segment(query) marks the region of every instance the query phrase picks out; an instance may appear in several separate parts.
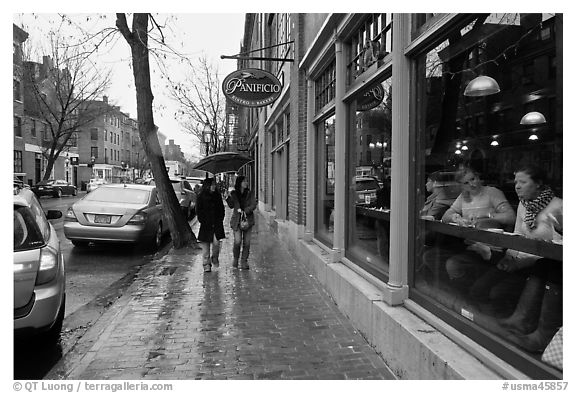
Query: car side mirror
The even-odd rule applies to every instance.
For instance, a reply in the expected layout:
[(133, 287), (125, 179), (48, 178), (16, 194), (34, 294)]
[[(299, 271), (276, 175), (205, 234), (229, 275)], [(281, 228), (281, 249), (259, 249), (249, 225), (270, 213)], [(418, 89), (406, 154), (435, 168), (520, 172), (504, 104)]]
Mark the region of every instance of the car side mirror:
[(48, 212), (46, 214), (47, 219), (52, 220), (61, 218), (63, 214), (62, 213), (60, 210), (48, 210)]

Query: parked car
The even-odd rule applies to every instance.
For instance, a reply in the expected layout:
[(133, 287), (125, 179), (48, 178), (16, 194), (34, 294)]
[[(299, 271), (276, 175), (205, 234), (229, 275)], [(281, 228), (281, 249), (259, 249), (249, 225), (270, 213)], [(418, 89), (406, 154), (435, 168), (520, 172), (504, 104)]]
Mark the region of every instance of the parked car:
[(91, 242), (141, 243), (156, 249), (160, 247), (163, 237), (168, 231), (168, 227), (164, 220), (162, 208), (156, 188), (148, 185), (126, 184), (109, 184), (100, 186), (72, 205), (66, 213), (64, 225), (64, 234), (76, 246), (84, 246)]
[(65, 265), (58, 238), (55, 230), (48, 220), (62, 218), (62, 212), (55, 210), (44, 212), (35, 194), (28, 188), (15, 187), (13, 200), (14, 210), (14, 243), (13, 254), (14, 276), (14, 328), (15, 336), (32, 335), (39, 337), (51, 343), (56, 343), (59, 339), (65, 312)]
[(195, 209), (197, 196), (188, 180), (184, 178), (178, 179), (170, 179), (173, 188), (175, 193), (178, 199), (181, 209), (187, 220), (189, 220), (193, 218), (195, 214)]
[(104, 179), (96, 178), (92, 178), (94, 179), (90, 179), (89, 184), (88, 182), (86, 191), (89, 192), (90, 192), (102, 185), (107, 184), (107, 183)]
[(77, 187), (70, 183), (65, 180), (52, 180), (44, 180), (39, 182), (31, 187), (32, 191), (39, 197), (44, 196), (52, 196), (56, 198), (59, 198), (64, 195), (68, 195), (77, 196)]
[[(186, 219), (189, 220), (193, 218), (195, 214), (195, 209), (197, 196), (192, 187), (192, 186), (186, 178), (169, 178), (172, 186), (180, 205), (181, 210)], [(148, 184), (155, 185), (154, 179)]]
[(24, 181), (20, 179), (15, 176), (14, 175), (13, 180), (14, 187), (23, 188), (31, 189), (30, 188), (30, 186), (28, 184), (24, 183)]
[(380, 187), (376, 178), (369, 176), (355, 176), (356, 188), (356, 193), (357, 195), (356, 204), (362, 204), (369, 205), (376, 200), (376, 194)]

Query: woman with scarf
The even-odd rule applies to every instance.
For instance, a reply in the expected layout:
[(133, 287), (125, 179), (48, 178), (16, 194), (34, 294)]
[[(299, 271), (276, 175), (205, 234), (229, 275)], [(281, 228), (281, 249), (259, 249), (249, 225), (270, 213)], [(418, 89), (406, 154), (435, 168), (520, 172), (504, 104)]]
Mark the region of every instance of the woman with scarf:
[[(216, 185), (213, 178), (206, 178), (203, 182), (201, 190), (197, 198), (196, 210), (200, 228), (198, 236), (198, 240), (202, 249), (204, 273), (211, 272), (211, 266), (219, 263), (218, 259), (220, 251), (220, 240), (225, 237), (223, 222), (225, 214), (224, 207), (221, 195), (216, 189)], [(212, 256), (209, 250), (212, 244)]]
[[(251, 239), (252, 228), (255, 222), (254, 213), (253, 213), (257, 206), (257, 202), (252, 192), (248, 187), (248, 183), (245, 177), (241, 175), (236, 178), (234, 189), (226, 198), (227, 205), (233, 209), (230, 225), (233, 231), (234, 236), (233, 253), (233, 267), (237, 267), (240, 269), (249, 269), (247, 260), (249, 255)], [(248, 222), (248, 227), (243, 229), (239, 226), (244, 215)]]
[[(496, 266), (502, 271), (515, 274), (526, 273), (526, 281), (515, 310), (511, 316), (500, 321), (501, 325), (513, 333), (509, 338), (515, 344), (531, 352), (542, 352), (563, 323), (562, 314), (562, 262), (514, 250), (508, 250), (505, 257)], [(545, 175), (542, 170), (532, 167), (525, 167), (515, 172), (515, 188), (520, 201), (514, 232), (527, 237), (562, 243), (563, 201), (555, 195), (551, 188), (546, 185)]]

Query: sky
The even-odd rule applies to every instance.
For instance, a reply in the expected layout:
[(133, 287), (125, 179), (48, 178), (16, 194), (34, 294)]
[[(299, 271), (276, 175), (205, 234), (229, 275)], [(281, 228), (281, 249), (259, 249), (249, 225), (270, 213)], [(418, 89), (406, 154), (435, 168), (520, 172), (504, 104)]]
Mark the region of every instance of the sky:
[[(220, 59), (220, 55), (233, 55), (240, 52), (240, 45), (243, 35), (244, 13), (229, 14), (221, 13), (159, 13), (154, 15), (159, 24), (169, 20), (164, 35), (169, 45), (193, 60), (205, 53), (208, 60), (218, 68), (220, 80), (236, 69), (236, 60)], [(112, 70), (112, 82), (107, 94), (109, 102), (120, 107), (121, 111), (136, 119), (136, 96), (132, 71), (130, 49), (124, 39), (118, 34), (119, 39), (112, 45), (108, 45), (99, 52), (97, 59), (102, 66)], [(163, 82), (154, 70), (155, 63), (151, 58), (152, 80), (152, 88), (154, 96), (154, 119), (159, 131), (166, 136), (166, 144), (170, 138), (179, 145), (187, 158), (191, 159), (199, 155), (197, 139), (185, 131), (174, 117), (178, 106), (166, 93)], [(13, 22), (29, 33), (28, 43), (35, 48), (46, 47), (46, 36), (51, 27), (50, 21), (58, 21), (60, 17), (54, 13), (23, 13), (13, 15)], [(89, 14), (67, 13), (74, 22), (91, 31), (101, 31), (103, 27), (115, 27), (115, 14)], [(186, 74), (186, 66), (175, 60), (169, 60), (165, 63), (176, 78)], [(33, 61), (42, 62), (41, 53), (37, 51), (34, 55)]]

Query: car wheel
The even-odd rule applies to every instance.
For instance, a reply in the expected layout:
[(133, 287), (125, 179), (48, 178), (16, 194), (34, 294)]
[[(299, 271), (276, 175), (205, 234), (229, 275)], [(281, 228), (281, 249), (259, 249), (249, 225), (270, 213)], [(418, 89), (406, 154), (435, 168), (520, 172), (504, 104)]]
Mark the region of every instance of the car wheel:
[(61, 198), (62, 197), (62, 193), (61, 189), (57, 189), (55, 193), (55, 197), (57, 198)]
[(162, 222), (159, 222), (158, 225), (154, 239), (154, 249), (159, 249), (161, 245), (162, 241), (163, 230), (162, 226)]
[(65, 295), (64, 295), (61, 303), (59, 312), (55, 322), (49, 330), (44, 333), (44, 336), (49, 345), (56, 345), (60, 337), (61, 332), (63, 324), (65, 313)]
[(72, 244), (77, 247), (84, 247), (88, 246), (88, 242), (87, 241), (71, 240)]

